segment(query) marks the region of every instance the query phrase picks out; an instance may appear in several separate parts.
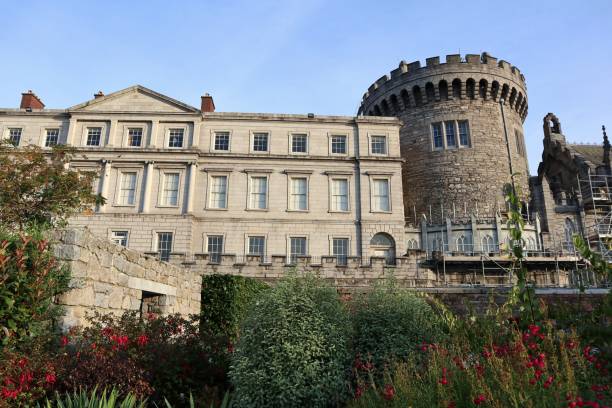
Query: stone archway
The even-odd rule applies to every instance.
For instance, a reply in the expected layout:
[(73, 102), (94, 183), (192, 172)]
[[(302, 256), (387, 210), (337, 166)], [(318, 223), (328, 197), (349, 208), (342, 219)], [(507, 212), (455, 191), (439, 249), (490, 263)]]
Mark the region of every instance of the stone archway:
[(374, 235), (370, 241), (370, 256), (379, 257), (384, 257), (387, 264), (391, 265), (395, 264), (396, 251), (394, 239), (388, 234), (380, 232)]

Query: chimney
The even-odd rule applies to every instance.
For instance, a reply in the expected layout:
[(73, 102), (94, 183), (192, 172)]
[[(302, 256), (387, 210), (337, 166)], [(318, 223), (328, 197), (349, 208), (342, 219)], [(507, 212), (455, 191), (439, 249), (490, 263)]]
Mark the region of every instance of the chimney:
[(215, 107), (214, 102), (212, 96), (207, 93), (205, 93), (205, 95), (201, 97), (201, 111), (204, 112), (213, 112), (215, 111)]
[(33, 109), (43, 109), (45, 105), (33, 92), (32, 90), (28, 90), (28, 91), (22, 94), (21, 104), (20, 105), (20, 109), (32, 110)]
[(98, 92), (94, 94), (94, 99), (97, 99), (104, 96), (104, 94), (101, 90), (99, 91)]

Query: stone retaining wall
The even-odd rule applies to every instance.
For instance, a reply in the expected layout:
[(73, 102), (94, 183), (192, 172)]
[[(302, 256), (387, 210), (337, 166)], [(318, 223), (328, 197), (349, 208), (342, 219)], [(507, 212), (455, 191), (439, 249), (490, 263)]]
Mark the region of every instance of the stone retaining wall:
[(66, 312), (60, 324), (64, 328), (86, 323), (86, 314), (97, 311), (103, 313), (121, 313), (125, 311), (147, 311), (154, 308), (163, 314), (178, 313), (182, 315), (196, 314), (200, 312), (201, 278), (197, 272), (159, 261), (153, 257), (119, 246), (107, 240), (96, 237), (86, 229), (71, 229), (57, 232), (58, 243), (55, 247), (56, 256), (67, 263), (71, 269), (71, 290), (59, 297), (59, 303), (65, 306)]

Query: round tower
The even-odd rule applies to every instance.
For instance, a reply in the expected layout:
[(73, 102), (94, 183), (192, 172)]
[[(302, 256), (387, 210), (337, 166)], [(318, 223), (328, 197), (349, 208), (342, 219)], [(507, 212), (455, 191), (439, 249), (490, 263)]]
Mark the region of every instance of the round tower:
[[(432, 223), (442, 221), (445, 217), (475, 214), (486, 217), (493, 217), (498, 208), (504, 208), (503, 188), (510, 180), (511, 171), (519, 174), (514, 181), (526, 198), (528, 191), (528, 165), (524, 140), (523, 123), (528, 110), (525, 78), (516, 67), (484, 53), (480, 55), (466, 55), (465, 60), (459, 55), (448, 55), (442, 64), (439, 57), (428, 58), (424, 67), (417, 61), (409, 64), (402, 61), (397, 69), (377, 80), (363, 96), (359, 111), (363, 115), (397, 116), (404, 122), (400, 132), (401, 154), (405, 161), (403, 168), (404, 202), (407, 219), (420, 219), (423, 213)], [(504, 120), (508, 143), (507, 150)]]

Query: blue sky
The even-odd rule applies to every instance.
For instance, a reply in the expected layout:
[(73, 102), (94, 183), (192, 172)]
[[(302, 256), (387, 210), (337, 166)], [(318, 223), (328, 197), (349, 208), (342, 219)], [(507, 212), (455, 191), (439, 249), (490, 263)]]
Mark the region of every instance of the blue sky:
[(338, 114), (355, 114), (362, 94), (373, 81), (396, 67), (400, 60), (412, 61), (438, 55), (488, 52), (519, 67), (528, 80), (529, 112), (525, 125), (531, 171), (535, 173), (542, 151), (542, 117), (552, 111), (560, 118), (567, 139), (577, 142), (601, 142), (601, 124), (607, 124), (612, 134), (612, 98), (609, 81), (612, 73), (612, 0), (567, 1), (353, 1), (183, 1), (171, 6), (169, 1), (33, 1), (1, 3), (3, 22), (0, 38), (4, 58), (0, 66), (0, 107), (18, 107), (21, 92), (32, 88), (50, 108), (64, 108), (89, 99), (98, 89), (108, 93), (138, 83), (197, 107), (204, 91), (213, 94), (218, 111)]

